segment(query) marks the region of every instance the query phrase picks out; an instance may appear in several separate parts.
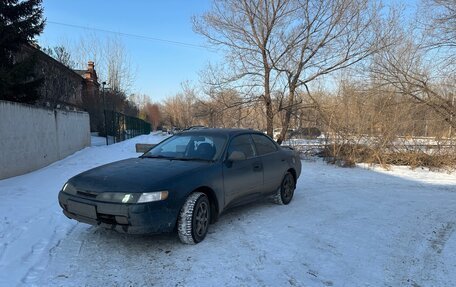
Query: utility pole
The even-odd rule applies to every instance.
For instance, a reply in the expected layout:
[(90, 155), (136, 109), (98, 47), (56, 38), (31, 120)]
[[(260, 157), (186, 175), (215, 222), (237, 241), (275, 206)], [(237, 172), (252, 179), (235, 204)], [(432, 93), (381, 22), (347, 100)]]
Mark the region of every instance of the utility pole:
[(108, 141), (107, 124), (106, 109), (105, 92), (105, 87), (106, 83), (104, 80), (102, 83), (102, 89), (103, 101), (103, 105), (104, 123), (104, 127), (106, 139), (106, 145), (108, 145)]
[(112, 94), (111, 92), (111, 100), (110, 98), (112, 105), (112, 115), (113, 139), (113, 143), (116, 143), (116, 139), (118, 135), (118, 117), (116, 113), (116, 105), (114, 96), (115, 92), (115, 90)]

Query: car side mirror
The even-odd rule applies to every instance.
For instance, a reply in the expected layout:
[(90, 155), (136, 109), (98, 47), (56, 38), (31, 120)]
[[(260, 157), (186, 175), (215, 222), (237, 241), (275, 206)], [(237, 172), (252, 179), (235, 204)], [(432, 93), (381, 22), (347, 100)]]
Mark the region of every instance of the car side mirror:
[(232, 151), (227, 160), (230, 162), (232, 162), (241, 161), (246, 159), (246, 157), (244, 153), (240, 151)]

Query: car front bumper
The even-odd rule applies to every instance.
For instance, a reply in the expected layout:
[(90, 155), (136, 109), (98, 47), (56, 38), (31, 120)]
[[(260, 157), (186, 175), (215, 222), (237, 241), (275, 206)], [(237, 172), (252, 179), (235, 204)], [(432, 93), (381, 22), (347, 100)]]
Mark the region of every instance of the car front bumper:
[(135, 204), (110, 203), (97, 201), (68, 194), (60, 191), (58, 198), (64, 214), (69, 218), (88, 224), (102, 227), (123, 233), (136, 234), (149, 234), (170, 232), (174, 229), (177, 219), (178, 211), (168, 208), (166, 201), (160, 201), (147, 203)]

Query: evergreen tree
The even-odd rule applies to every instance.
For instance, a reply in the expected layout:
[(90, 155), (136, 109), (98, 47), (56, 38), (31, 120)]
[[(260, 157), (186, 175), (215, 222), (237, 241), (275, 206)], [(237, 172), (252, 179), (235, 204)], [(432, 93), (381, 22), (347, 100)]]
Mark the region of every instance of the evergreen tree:
[(19, 53), (24, 45), (34, 44), (34, 37), (40, 34), (44, 27), (44, 20), (42, 19), (43, 9), (41, 5), (42, 0), (0, 0), (0, 100), (12, 101), (30, 103), (35, 103), (39, 96), (38, 89), (43, 81), (34, 75), (35, 58), (32, 54), (27, 57)]

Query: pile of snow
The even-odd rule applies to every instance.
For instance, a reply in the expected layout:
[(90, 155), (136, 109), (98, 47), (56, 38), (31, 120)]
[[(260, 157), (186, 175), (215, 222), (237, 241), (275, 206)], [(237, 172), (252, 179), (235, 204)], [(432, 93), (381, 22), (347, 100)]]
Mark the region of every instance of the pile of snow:
[(399, 167), (389, 171), (360, 167), (349, 169), (327, 165), (319, 161), (303, 161), (303, 169), (293, 201), (287, 206), (279, 206), (265, 201), (232, 210), (223, 215), (217, 223), (212, 226), (204, 242), (194, 246), (182, 245), (175, 234), (155, 236), (131, 236), (78, 223), (63, 216), (57, 201), (58, 191), (68, 178), (87, 169), (112, 161), (135, 156), (134, 143), (156, 143), (164, 137), (150, 134), (110, 146), (90, 147), (40, 170), (22, 176), (0, 181), (0, 286), (265, 286), (456, 286), (456, 175), (424, 171), (413, 171)]

